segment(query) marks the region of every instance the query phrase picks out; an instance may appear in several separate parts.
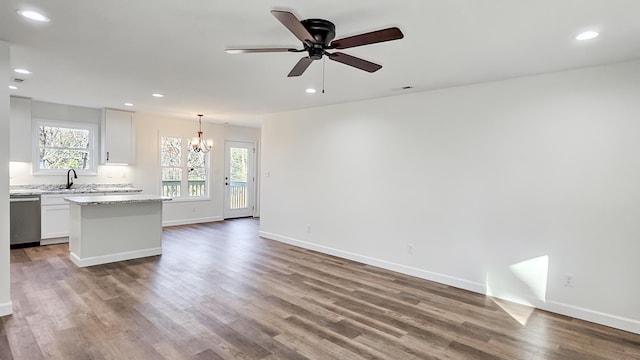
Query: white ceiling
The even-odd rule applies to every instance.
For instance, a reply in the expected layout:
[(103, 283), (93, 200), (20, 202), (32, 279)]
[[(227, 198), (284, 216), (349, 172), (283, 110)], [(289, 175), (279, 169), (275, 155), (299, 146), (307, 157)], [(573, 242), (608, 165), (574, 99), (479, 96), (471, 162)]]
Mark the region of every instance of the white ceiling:
[[(198, 113), (206, 114), (203, 120), (258, 126), (260, 114), (290, 110), (433, 89), (640, 58), (640, 0), (420, 0), (386, 1), (366, 0), (282, 1), (275, 3), (258, 0), (231, 1), (205, 0), (174, 1), (168, 0), (34, 0), (30, 1), (2, 0), (0, 4), (0, 39), (11, 43), (11, 66), (33, 71), (14, 94), (44, 101), (91, 107), (125, 108), (123, 102), (134, 102), (133, 110), (191, 119)], [(338, 38), (397, 25), (406, 34), (404, 39), (345, 50), (349, 54), (383, 65), (381, 70), (372, 74), (332, 61), (326, 61), (326, 93), (305, 94), (306, 87), (322, 88), (322, 61), (317, 61), (299, 78), (285, 77), (303, 54), (283, 53), (228, 55), (223, 50), (229, 47), (300, 47), (299, 41), (270, 14), (271, 9), (291, 10), (300, 18), (324, 18), (335, 23)], [(52, 19), (49, 23), (40, 24), (21, 18), (16, 10), (36, 8)], [(587, 28), (598, 30), (602, 36), (587, 42), (578, 42), (573, 37)], [(167, 96), (158, 100), (150, 95), (155, 91)], [(412, 90), (397, 90), (406, 85), (414, 86)]]

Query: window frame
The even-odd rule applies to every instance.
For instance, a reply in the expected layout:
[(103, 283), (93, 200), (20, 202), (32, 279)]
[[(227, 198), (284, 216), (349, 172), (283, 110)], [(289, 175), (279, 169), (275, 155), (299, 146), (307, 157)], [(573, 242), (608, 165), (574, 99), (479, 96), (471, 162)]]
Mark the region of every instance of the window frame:
[(54, 120), (39, 118), (33, 118), (32, 123), (32, 175), (60, 175), (68, 173), (68, 169), (40, 169), (40, 138), (39, 127), (44, 126), (83, 130), (89, 130), (89, 147), (87, 150), (89, 154), (89, 169), (74, 169), (78, 175), (97, 175), (97, 169), (99, 153), (99, 147), (97, 143), (98, 135), (98, 124), (90, 122), (76, 121)]
[[(205, 183), (204, 190), (205, 194), (201, 196), (189, 196), (189, 177), (188, 155), (191, 150), (191, 137), (187, 137), (168, 134), (160, 134), (158, 138), (158, 162), (160, 170), (159, 178), (159, 192), (161, 196), (165, 196), (163, 190), (163, 181), (162, 177), (164, 168), (181, 168), (180, 193), (181, 195), (177, 197), (172, 197), (172, 202), (181, 202), (210, 200), (211, 186), (211, 152), (203, 153), (205, 163), (203, 168), (205, 171)], [(181, 139), (181, 159), (180, 166), (162, 166), (162, 138), (176, 138)]]

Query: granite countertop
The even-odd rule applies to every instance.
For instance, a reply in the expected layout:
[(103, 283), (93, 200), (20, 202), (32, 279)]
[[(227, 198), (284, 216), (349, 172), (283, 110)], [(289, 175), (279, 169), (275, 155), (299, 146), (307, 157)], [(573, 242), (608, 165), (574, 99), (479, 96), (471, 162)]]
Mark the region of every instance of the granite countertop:
[(38, 185), (14, 185), (10, 186), (10, 195), (30, 195), (63, 194), (81, 194), (102, 193), (125, 192), (129, 192), (134, 193), (143, 191), (141, 189), (135, 188), (130, 184), (74, 184), (71, 189), (66, 189), (66, 185), (54, 184), (42, 184)]
[(66, 201), (80, 205), (94, 205), (117, 204), (137, 203), (146, 202), (159, 202), (172, 200), (172, 198), (151, 194), (125, 194), (121, 195), (106, 195), (72, 196), (64, 198)]

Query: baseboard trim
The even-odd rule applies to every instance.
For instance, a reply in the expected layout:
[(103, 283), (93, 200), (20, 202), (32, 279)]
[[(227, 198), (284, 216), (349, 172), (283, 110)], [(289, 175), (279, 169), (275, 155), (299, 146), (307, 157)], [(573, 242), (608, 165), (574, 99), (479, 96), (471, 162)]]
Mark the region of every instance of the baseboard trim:
[(428, 271), (379, 259), (358, 254), (316, 244), (295, 239), (267, 232), (260, 231), (259, 235), (265, 238), (289, 244), (335, 256), (371, 265), (409, 275), (471, 291), (481, 293), (485, 293), (485, 285), (480, 283), (475, 282), (443, 274)]
[(61, 237), (57, 238), (45, 239), (40, 240), (40, 245), (51, 245), (56, 244), (67, 243), (69, 242), (69, 238), (68, 236), (66, 237)]
[(544, 310), (560, 314), (587, 321), (638, 334), (640, 334), (640, 321), (622, 317), (615, 315), (575, 306), (555, 301), (548, 301), (542, 306), (539, 307)]
[(13, 312), (12, 302), (10, 301), (11, 302), (1, 303), (0, 304), (0, 317), (3, 316), (11, 315)]
[[(259, 235), (264, 238), (339, 257), (359, 262), (435, 282), (482, 294), (487, 294), (486, 285), (481, 283), (429, 271), (358, 254), (320, 245), (264, 231), (259, 231)], [(531, 303), (523, 305), (533, 306), (539, 309), (599, 324), (638, 334), (640, 334), (640, 321), (626, 318), (606, 313), (549, 300), (542, 302), (538, 299), (531, 299)], [(512, 299), (504, 299), (512, 302)]]
[(222, 216), (218, 216), (214, 217), (209, 217), (199, 218), (185, 219), (175, 220), (163, 221), (162, 226), (165, 227), (183, 225), (195, 224), (202, 223), (222, 221), (224, 220)]
[(73, 252), (70, 252), (70, 260), (79, 267), (85, 267), (109, 263), (140, 258), (152, 256), (161, 255), (163, 250), (160, 246), (156, 248), (144, 249), (101, 256), (89, 257), (81, 259)]

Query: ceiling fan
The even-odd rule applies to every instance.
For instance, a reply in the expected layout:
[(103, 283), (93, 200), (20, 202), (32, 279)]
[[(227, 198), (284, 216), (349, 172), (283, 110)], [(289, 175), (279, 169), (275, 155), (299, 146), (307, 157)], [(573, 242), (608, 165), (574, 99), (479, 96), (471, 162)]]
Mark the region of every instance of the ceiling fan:
[(287, 11), (274, 10), (270, 12), (290, 31), (302, 42), (303, 49), (287, 48), (263, 48), (241, 49), (226, 49), (226, 52), (231, 54), (248, 53), (291, 52), (307, 52), (308, 56), (301, 58), (288, 75), (288, 77), (301, 76), (314, 60), (321, 60), (324, 54), (330, 59), (371, 73), (379, 70), (383, 66), (340, 52), (328, 52), (327, 50), (339, 49), (340, 50), (365, 45), (394, 40), (402, 39), (404, 36), (398, 27), (393, 27), (334, 40), (335, 36), (335, 26), (332, 22), (322, 19), (308, 19), (300, 21), (293, 13)]

